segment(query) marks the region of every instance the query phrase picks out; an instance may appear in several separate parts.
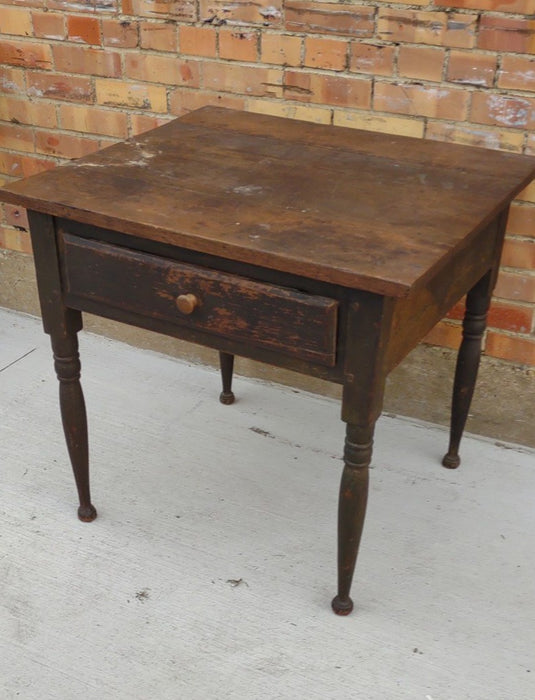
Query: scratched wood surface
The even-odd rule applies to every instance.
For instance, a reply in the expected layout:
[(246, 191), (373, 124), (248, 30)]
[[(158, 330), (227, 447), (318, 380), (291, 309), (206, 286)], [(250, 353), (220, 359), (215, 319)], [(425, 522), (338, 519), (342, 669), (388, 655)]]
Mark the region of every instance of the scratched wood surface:
[[(331, 366), (335, 365), (338, 301), (272, 285), (263, 284), (247, 279), (142, 253), (64, 234), (65, 292), (77, 298), (88, 299), (135, 313), (143, 310), (144, 315), (203, 330), (251, 345), (282, 351), (293, 356)], [(184, 314), (177, 309), (176, 297), (195, 288), (199, 305), (194, 313)]]
[(523, 156), (408, 138), (311, 124), (208, 107), (135, 138), (52, 171), (12, 184), (0, 192), (0, 198), (29, 208), (261, 266), (393, 296), (404, 296), (461, 248), (535, 175), (535, 160)]

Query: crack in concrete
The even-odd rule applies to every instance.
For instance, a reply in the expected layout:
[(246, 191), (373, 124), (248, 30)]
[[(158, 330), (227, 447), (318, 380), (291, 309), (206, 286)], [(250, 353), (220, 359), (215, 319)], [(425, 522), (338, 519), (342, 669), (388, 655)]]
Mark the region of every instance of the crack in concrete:
[(35, 347), (30, 350), (21, 356), (11, 362), (5, 366), (1, 368), (0, 367), (0, 372), (2, 372), (12, 366), (32, 353), (37, 349)]

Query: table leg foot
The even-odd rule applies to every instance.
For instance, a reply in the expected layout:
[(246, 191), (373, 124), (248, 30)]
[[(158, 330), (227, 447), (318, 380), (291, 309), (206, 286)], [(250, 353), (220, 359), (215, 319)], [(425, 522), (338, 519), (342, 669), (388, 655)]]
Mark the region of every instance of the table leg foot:
[(79, 520), (83, 522), (91, 522), (96, 519), (97, 515), (97, 511), (92, 504), (88, 504), (90, 505), (79, 506), (78, 511), (77, 510)]
[(231, 405), (235, 400), (235, 396), (231, 388), (233, 375), (234, 355), (228, 353), (220, 352), (219, 354), (220, 362), (220, 366), (223, 389), (219, 397), (220, 402), (225, 405)]
[(443, 466), (449, 469), (456, 469), (460, 465), (461, 461), (459, 455), (455, 453), (448, 453), (444, 457), (442, 461)]
[(332, 601), (331, 606), (336, 615), (345, 616), (349, 615), (352, 611), (354, 606), (352, 600), (349, 596), (344, 599), (337, 595)]
[(224, 391), (220, 393), (219, 399), (221, 403), (225, 405), (229, 405), (233, 404), (235, 400), (235, 396), (233, 392), (232, 391), (228, 392)]

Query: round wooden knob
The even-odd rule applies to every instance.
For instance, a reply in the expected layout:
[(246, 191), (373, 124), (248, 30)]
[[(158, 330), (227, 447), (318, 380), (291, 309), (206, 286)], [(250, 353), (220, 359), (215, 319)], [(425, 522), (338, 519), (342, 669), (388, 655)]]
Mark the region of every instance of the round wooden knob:
[(185, 294), (179, 295), (176, 299), (176, 306), (180, 312), (187, 315), (191, 314), (194, 310), (199, 304), (198, 298), (193, 294)]

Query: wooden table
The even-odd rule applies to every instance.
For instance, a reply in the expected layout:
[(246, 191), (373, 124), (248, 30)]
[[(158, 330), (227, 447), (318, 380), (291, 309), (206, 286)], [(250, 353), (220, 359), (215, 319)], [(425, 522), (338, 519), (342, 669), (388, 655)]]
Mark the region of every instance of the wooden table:
[(348, 614), (353, 606), (349, 593), (365, 515), (374, 425), (382, 406), (385, 377), (465, 293), (469, 293), (453, 393), (451, 440), (443, 465), (453, 468), (459, 465), (458, 449), (474, 388), (491, 292), (495, 283), (510, 200), (535, 176), (534, 160), (521, 156), (414, 139), (311, 124), (214, 108), (207, 108), (65, 166), (6, 186), (0, 198), (28, 208), (44, 327), (51, 338), (60, 390), (62, 420), (80, 500), (79, 518), (89, 522), (97, 516), (90, 499), (86, 415), (81, 387), (77, 335), (85, 311), (219, 349), (225, 404), (233, 401), (231, 382), (234, 355), (241, 355), (343, 384), (342, 419), (347, 424), (339, 507), (338, 592), (331, 605), (337, 614)]

